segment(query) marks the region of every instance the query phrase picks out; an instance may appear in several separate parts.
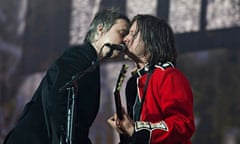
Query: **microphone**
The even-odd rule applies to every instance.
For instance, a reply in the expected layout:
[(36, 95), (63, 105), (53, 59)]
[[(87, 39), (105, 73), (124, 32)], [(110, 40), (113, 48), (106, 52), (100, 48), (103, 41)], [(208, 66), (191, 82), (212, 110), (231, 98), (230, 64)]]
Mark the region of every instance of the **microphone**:
[(112, 50), (117, 50), (122, 52), (126, 50), (126, 46), (123, 44), (121, 44), (117, 45), (119, 44), (115, 44), (105, 43), (107, 44), (103, 44), (108, 47)]

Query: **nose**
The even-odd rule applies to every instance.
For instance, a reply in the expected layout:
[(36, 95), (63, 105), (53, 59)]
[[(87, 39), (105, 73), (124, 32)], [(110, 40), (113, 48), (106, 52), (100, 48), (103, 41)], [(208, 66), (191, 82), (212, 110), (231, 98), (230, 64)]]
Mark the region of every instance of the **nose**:
[(126, 43), (129, 41), (128, 36), (127, 34), (123, 39), (123, 42)]

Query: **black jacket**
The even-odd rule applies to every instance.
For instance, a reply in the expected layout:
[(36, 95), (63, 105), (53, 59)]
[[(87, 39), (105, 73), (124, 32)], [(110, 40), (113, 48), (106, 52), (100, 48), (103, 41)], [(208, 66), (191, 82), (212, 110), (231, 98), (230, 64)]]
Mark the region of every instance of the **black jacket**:
[[(66, 130), (67, 116), (67, 110), (68, 92), (66, 89), (60, 92), (59, 89), (61, 87), (72, 78), (72, 76), (85, 70), (95, 62), (97, 61), (97, 55), (95, 50), (88, 42), (82, 45), (69, 48), (63, 53), (48, 70), (45, 76), (42, 80), (31, 101), (25, 106), (24, 111), (15, 128), (10, 132), (5, 141), (5, 144), (59, 144), (60, 137), (65, 134)], [(100, 91), (100, 71), (98, 65), (93, 71), (89, 72), (77, 81), (77, 97), (75, 106), (76, 110), (74, 114), (75, 118), (74, 129), (74, 138), (73, 144), (89, 144), (91, 143), (88, 137), (89, 129), (95, 118), (99, 109)]]

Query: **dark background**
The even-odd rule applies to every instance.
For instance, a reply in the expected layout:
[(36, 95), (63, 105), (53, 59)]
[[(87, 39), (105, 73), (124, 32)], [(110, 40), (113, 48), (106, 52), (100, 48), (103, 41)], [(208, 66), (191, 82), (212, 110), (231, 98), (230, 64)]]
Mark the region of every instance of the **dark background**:
[[(179, 53), (179, 57), (177, 65), (187, 77), (191, 83), (194, 94), (194, 109), (196, 120), (196, 131), (192, 140), (193, 144), (236, 144), (240, 143), (240, 94), (240, 51), (239, 47), (240, 43), (240, 0), (149, 0), (71, 0), (44, 0), (40, 1), (36, 0), (0, 0), (0, 144), (9, 131), (14, 125), (23, 108), (24, 104), (31, 98), (32, 94), (39, 83), (46, 70), (63, 51), (71, 45), (78, 44), (82, 41), (90, 21), (95, 13), (102, 8), (118, 7), (120, 11), (131, 17), (139, 13), (146, 13), (155, 15), (168, 20), (172, 27), (176, 35), (176, 41)], [(112, 97), (112, 91), (119, 69), (123, 63), (127, 63), (133, 66), (131, 62), (121, 59), (115, 61), (105, 62), (101, 68), (102, 83), (101, 102), (101, 108), (93, 126), (90, 135), (93, 142), (98, 144), (117, 143), (118, 137), (116, 133), (106, 125), (106, 120), (114, 111)]]

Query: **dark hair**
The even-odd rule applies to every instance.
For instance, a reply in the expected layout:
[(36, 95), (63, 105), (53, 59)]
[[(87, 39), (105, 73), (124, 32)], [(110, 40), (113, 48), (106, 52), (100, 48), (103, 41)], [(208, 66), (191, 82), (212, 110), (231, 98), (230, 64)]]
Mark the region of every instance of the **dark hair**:
[(148, 61), (150, 65), (154, 65), (160, 62), (163, 63), (167, 61), (168, 61), (172, 62), (175, 66), (176, 63), (177, 53), (175, 46), (174, 34), (169, 24), (164, 20), (154, 16), (148, 15), (137, 15), (133, 18), (132, 23), (136, 21), (137, 25), (137, 33), (140, 32), (140, 36), (142, 39), (144, 43), (146, 50), (150, 52), (151, 56)]
[(130, 23), (130, 20), (124, 15), (120, 13), (117, 9), (112, 8), (110, 9), (104, 9), (98, 12), (95, 16), (91, 23), (88, 31), (85, 37), (85, 42), (92, 42), (97, 29), (97, 26), (100, 24), (102, 24), (104, 29), (107, 31), (115, 24), (116, 20), (120, 19), (124, 19), (125, 20), (129, 23)]

